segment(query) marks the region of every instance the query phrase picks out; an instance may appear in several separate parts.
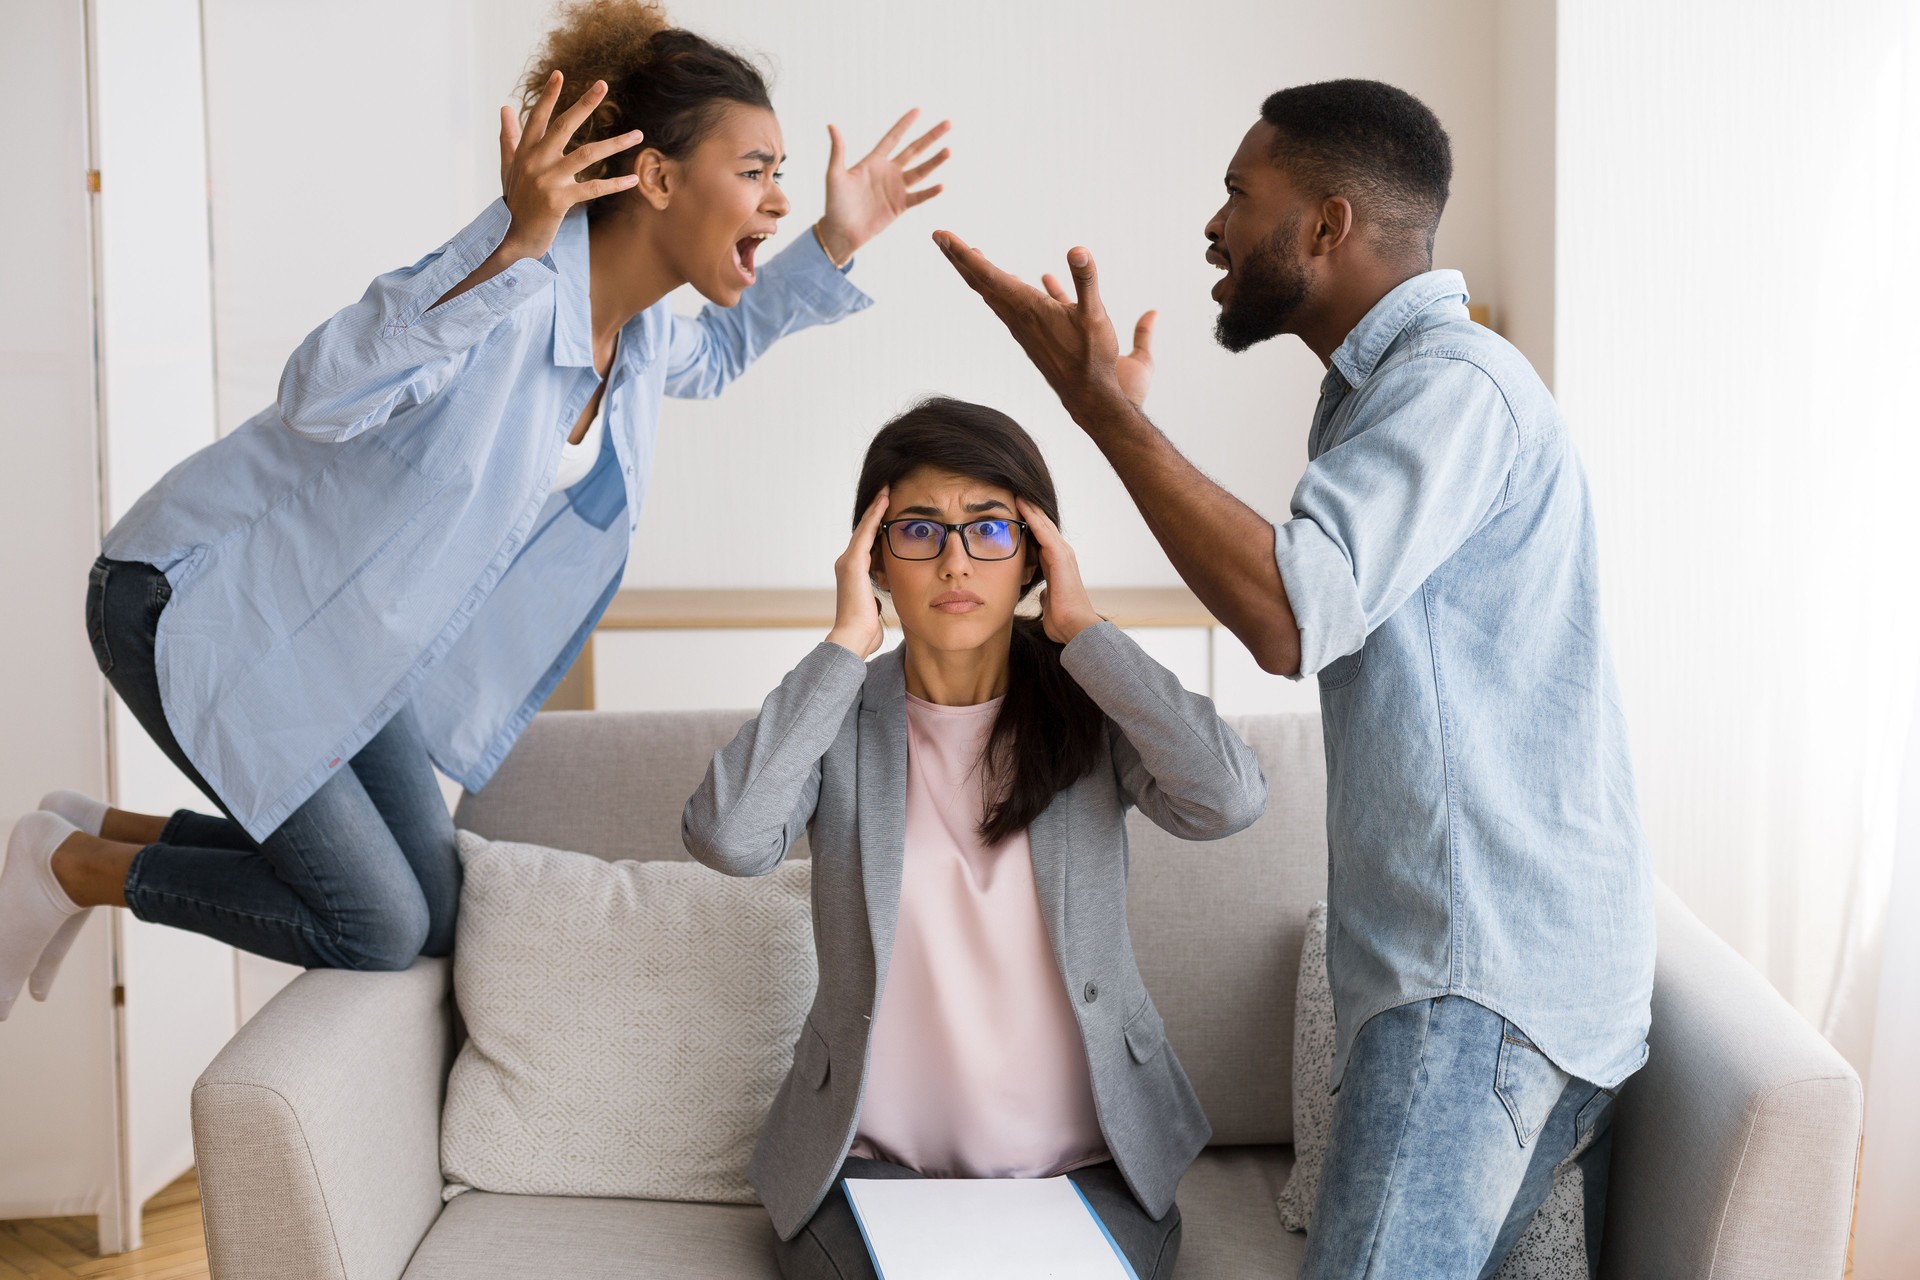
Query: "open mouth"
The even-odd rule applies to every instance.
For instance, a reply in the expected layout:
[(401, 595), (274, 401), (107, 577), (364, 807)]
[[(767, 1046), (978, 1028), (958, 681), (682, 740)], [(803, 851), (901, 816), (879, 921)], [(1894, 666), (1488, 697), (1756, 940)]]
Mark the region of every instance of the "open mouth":
[(756, 278), (755, 257), (760, 244), (771, 237), (771, 233), (757, 233), (742, 238), (734, 243), (733, 249), (734, 265), (745, 283), (750, 286)]
[(1217, 302), (1226, 290), (1231, 276), (1231, 268), (1230, 261), (1224, 251), (1216, 247), (1209, 247), (1205, 256), (1209, 264), (1225, 274), (1217, 281), (1210, 291), (1210, 296)]

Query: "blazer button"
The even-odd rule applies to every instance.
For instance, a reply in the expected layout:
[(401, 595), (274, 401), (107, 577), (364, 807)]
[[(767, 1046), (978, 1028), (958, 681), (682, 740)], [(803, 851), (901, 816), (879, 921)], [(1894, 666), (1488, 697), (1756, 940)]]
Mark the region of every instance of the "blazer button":
[(1083, 991), (1083, 997), (1085, 1002), (1090, 1003), (1096, 1002), (1099, 994), (1099, 989), (1096, 983), (1090, 981), (1085, 984)]

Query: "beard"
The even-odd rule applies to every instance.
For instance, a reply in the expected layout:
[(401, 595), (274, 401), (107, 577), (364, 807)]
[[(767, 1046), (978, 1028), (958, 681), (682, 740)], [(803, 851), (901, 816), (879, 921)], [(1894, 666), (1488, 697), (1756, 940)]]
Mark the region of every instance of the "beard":
[(1301, 258), (1289, 255), (1301, 220), (1297, 214), (1249, 253), (1244, 263), (1236, 264), (1232, 289), (1221, 309), (1215, 328), (1216, 341), (1230, 352), (1240, 353), (1259, 343), (1288, 331), (1288, 326), (1310, 293), (1310, 279)]

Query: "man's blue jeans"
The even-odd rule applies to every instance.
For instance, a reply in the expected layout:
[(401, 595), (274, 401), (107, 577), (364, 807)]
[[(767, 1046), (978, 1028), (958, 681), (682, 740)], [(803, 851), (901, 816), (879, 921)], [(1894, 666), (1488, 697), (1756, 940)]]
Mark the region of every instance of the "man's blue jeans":
[[(138, 918), (196, 932), (254, 953), (306, 967), (403, 970), (419, 955), (446, 955), (452, 951), (461, 877), (454, 828), (411, 711), (402, 710), (273, 833), (257, 843), (230, 817), (177, 811), (158, 840), (135, 856), (124, 887), (129, 907)], [(172, 592), (165, 576), (149, 565), (100, 559), (91, 572), (86, 608), (88, 632), (98, 664), (117, 694), (172, 762), (210, 798), (220, 803), (174, 739), (161, 703), (154, 666), (156, 626)]]
[(1461, 997), (1446, 997), (1401, 1006), (1372, 1017), (1359, 1031), (1337, 1096), (1301, 1280), (1483, 1280), (1495, 1272), (1551, 1190), (1555, 1168), (1572, 1156), (1584, 1174), (1589, 1272), (1597, 1266), (1611, 1149), (1612, 1093), (1568, 1075), (1541, 1054), (1521, 1031), (1496, 1013)]

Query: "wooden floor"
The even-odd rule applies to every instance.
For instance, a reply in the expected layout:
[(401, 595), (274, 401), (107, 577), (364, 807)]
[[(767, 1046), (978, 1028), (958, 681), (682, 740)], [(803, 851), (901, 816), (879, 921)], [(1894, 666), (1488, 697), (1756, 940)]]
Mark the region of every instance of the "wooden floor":
[(95, 1218), (85, 1217), (0, 1221), (0, 1280), (202, 1280), (209, 1276), (196, 1177), (191, 1171), (147, 1201), (143, 1214), (143, 1247), (130, 1253), (98, 1257)]

